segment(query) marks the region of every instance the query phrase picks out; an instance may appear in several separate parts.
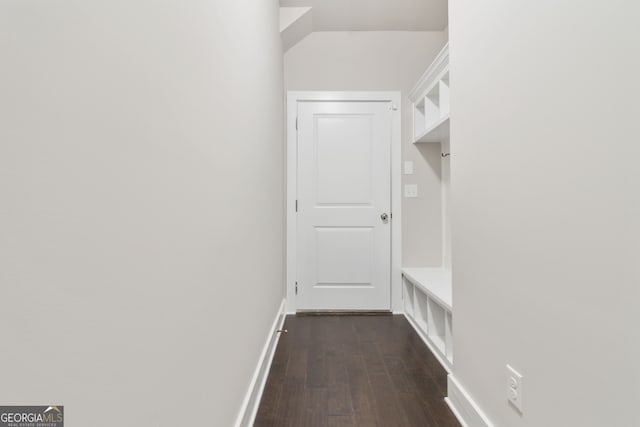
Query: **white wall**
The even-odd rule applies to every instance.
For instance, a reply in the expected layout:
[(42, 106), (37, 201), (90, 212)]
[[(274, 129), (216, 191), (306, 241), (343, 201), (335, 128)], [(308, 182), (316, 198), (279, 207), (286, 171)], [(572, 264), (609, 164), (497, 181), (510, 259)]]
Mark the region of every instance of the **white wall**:
[(4, 404), (65, 404), (69, 426), (146, 426), (231, 425), (237, 414), (282, 297), (283, 144), (282, 139), (282, 55), (278, 27), (278, 1), (253, 0), (236, 2), (124, 0), (94, 1), (35, 1), (10, 0), (0, 3), (0, 313), (0, 401)]
[(425, 145), (418, 147), (411, 144), (411, 105), (407, 94), (446, 42), (446, 35), (442, 32), (315, 32), (285, 53), (285, 89), (293, 90), (401, 90), (403, 99), (402, 142), (403, 160), (414, 160), (414, 175), (408, 176), (403, 175), (403, 183), (419, 185), (419, 199), (403, 199), (403, 266), (438, 266), (442, 263), (441, 249), (440, 146)]
[[(637, 426), (640, 391), (640, 312), (638, 305), (640, 274), (640, 166), (639, 74), (640, 4), (623, 1), (600, 2), (554, 1), (522, 2), (453, 0), (450, 12), (452, 107), (452, 157), (455, 362), (453, 373), (496, 425), (513, 427), (566, 426)], [(506, 402), (505, 363), (511, 364), (524, 375), (523, 416), (519, 416)]]

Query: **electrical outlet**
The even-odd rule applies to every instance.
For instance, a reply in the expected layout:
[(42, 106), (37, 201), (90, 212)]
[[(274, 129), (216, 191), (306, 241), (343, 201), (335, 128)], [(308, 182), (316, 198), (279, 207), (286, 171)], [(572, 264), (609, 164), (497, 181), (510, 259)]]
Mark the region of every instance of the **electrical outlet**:
[(507, 381), (507, 398), (510, 403), (521, 413), (523, 412), (522, 408), (523, 392), (522, 386), (523, 380), (523, 376), (514, 369), (510, 365), (506, 365)]
[(404, 188), (404, 197), (407, 198), (417, 198), (418, 196), (418, 188), (416, 184), (412, 184), (410, 185), (405, 185)]

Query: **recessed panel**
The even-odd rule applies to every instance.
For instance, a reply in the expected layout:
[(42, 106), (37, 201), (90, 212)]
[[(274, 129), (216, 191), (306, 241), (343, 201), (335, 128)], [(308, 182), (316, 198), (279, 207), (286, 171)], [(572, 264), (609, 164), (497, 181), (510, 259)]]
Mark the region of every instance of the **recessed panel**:
[(374, 239), (373, 227), (316, 227), (317, 269), (317, 286), (371, 286), (372, 282), (373, 245)]
[(339, 116), (316, 116), (315, 125), (316, 170), (316, 184), (317, 188), (316, 201), (318, 205), (371, 205), (372, 189), (371, 153), (372, 143), (372, 117), (365, 115), (341, 115)]

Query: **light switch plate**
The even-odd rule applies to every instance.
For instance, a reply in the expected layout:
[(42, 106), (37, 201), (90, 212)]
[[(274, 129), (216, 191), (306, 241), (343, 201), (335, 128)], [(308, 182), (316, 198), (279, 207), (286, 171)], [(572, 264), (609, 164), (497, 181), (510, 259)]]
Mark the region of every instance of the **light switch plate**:
[(415, 184), (408, 184), (404, 186), (404, 197), (407, 198), (417, 198), (418, 196), (418, 186)]
[(414, 172), (413, 165), (413, 161), (405, 161), (404, 164), (404, 174), (407, 175), (412, 175)]

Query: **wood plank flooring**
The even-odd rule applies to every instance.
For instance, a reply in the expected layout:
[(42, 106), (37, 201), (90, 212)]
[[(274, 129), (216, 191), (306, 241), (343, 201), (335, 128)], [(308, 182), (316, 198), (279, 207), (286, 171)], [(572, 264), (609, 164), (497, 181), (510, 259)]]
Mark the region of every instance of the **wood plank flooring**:
[(444, 401), (446, 394), (446, 373), (403, 316), (287, 316), (284, 327), (289, 332), (281, 335), (254, 426), (293, 427), (369, 426), (392, 427), (400, 426), (455, 427), (460, 426)]

